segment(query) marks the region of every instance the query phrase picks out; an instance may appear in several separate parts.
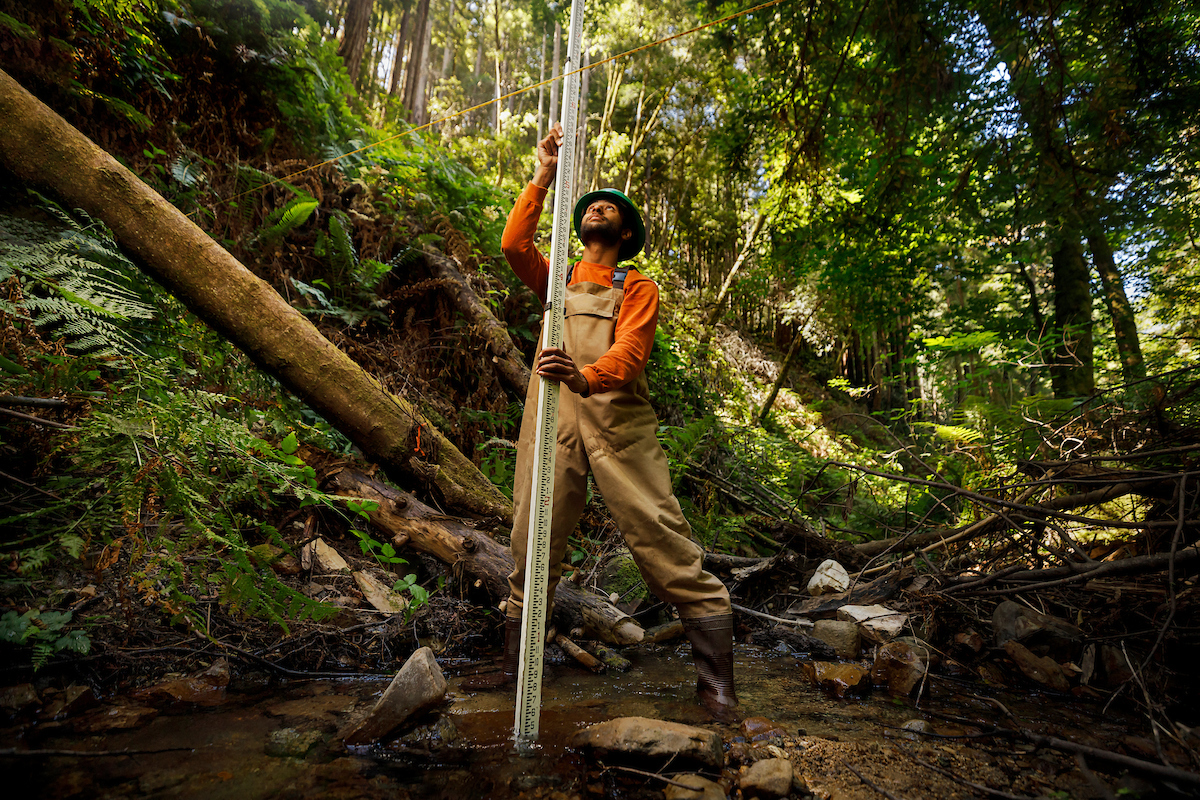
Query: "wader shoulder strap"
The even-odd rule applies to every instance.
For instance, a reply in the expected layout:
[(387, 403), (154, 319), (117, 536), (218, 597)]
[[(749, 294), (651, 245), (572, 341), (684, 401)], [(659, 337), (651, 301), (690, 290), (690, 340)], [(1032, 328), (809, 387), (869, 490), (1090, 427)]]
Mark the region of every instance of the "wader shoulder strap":
[[(614, 288), (623, 290), (626, 278), (629, 271), (629, 267), (619, 267), (615, 269), (612, 284)], [(566, 285), (570, 285), (575, 264), (573, 263), (568, 266), (566, 277)]]

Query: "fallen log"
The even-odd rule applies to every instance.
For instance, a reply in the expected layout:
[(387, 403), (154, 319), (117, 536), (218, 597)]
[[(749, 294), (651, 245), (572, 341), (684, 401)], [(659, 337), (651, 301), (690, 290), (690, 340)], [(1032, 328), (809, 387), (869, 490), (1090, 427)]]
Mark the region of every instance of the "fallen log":
[(426, 486), (450, 507), (481, 516), (511, 518), (511, 504), (469, 460), (404, 398), (393, 395), (317, 331), (312, 323), (170, 203), (0, 69), (0, 163), (22, 181), (45, 191), (104, 222), (137, 264), (203, 320), (337, 428), (373, 460), (416, 484)]
[[(389, 535), (398, 547), (404, 545), (433, 556), (452, 566), (456, 573), (471, 575), (497, 603), (508, 597), (508, 577), (515, 567), (511, 551), (480, 531), (453, 517), (447, 517), (410, 494), (390, 487), (370, 476), (352, 469), (342, 469), (328, 479), (339, 494), (374, 501), (378, 507), (368, 512), (371, 523)], [(560, 581), (555, 596), (554, 613), (561, 629), (569, 630), (575, 618), (579, 618), (603, 640), (618, 645), (629, 645), (642, 641), (645, 632), (632, 618), (601, 597), (581, 589), (569, 581)]]
[(505, 324), (496, 318), (489, 308), (483, 303), (451, 259), (443, 254), (425, 250), (424, 261), (431, 274), (446, 281), (446, 293), (454, 303), (456, 309), (473, 324), (475, 334), (486, 342), (493, 366), (503, 382), (516, 397), (521, 398), (525, 396), (531, 373), (523, 355), (514, 343)]

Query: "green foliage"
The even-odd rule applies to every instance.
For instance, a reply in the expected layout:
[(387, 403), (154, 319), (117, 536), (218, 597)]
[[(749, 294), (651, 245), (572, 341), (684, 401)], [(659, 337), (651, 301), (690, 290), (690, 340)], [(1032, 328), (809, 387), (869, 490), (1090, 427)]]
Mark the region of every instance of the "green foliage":
[(57, 218), (58, 226), (0, 214), (0, 282), (15, 279), (20, 289), (12, 295), (14, 300), (0, 299), (0, 312), (31, 320), (34, 325), (64, 343), (69, 350), (99, 358), (121, 358), (138, 352), (133, 337), (117, 323), (152, 318), (154, 310), (134, 289), (129, 276), (137, 271), (118, 249), (104, 225), (81, 214), (82, 222), (50, 206)]
[(41, 669), (53, 655), (63, 652), (72, 652), (85, 655), (91, 650), (91, 639), (85, 631), (80, 629), (65, 630), (72, 620), (72, 612), (42, 611), (38, 609), (31, 609), (22, 614), (12, 610), (6, 611), (0, 621), (0, 640), (16, 646), (30, 646), (32, 650), (32, 664), (35, 671)]
[(512, 496), (516, 457), (516, 447), (510, 441), (492, 437), (478, 445), (477, 449), (481, 455), (479, 469), (499, 491), (511, 500)]

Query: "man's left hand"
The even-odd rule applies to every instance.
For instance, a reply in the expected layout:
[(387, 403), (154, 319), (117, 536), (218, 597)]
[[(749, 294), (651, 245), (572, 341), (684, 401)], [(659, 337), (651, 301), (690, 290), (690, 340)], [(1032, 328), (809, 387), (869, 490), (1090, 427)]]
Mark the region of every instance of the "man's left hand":
[(589, 390), (589, 385), (585, 376), (580, 372), (572, 358), (564, 350), (557, 348), (546, 348), (541, 350), (536, 361), (536, 373), (545, 379), (557, 381), (563, 384), (571, 391), (577, 394), (586, 395)]

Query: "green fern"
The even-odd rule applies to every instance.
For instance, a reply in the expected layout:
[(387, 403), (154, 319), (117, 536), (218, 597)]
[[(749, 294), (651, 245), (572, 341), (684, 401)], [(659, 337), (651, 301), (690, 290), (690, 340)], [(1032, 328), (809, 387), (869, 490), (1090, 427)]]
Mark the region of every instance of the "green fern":
[(274, 210), (267, 218), (266, 225), (258, 234), (258, 240), (263, 243), (268, 243), (277, 241), (305, 223), (313, 213), (318, 209), (319, 203), (316, 199), (306, 194), (301, 193), (298, 197), (294, 198), (282, 207)]
[(326, 242), (326, 254), (336, 277), (350, 276), (354, 275), (358, 264), (358, 256), (349, 233), (349, 227), (342, 214), (335, 214), (330, 217), (329, 226), (329, 232)]
[(0, 214), (0, 282), (15, 278), (22, 285), (18, 301), (0, 303), (0, 312), (30, 320), (35, 326), (62, 340), (71, 351), (96, 357), (113, 357), (140, 352), (128, 334), (117, 323), (152, 319), (155, 309), (144, 301), (132, 287), (130, 278), (138, 269), (121, 253), (104, 226), (83, 214), (82, 223), (58, 211), (62, 228)]

